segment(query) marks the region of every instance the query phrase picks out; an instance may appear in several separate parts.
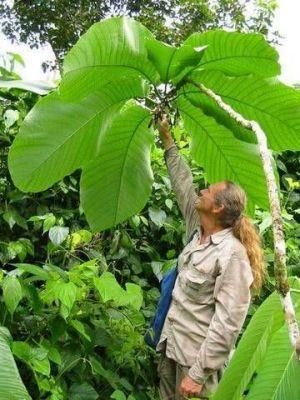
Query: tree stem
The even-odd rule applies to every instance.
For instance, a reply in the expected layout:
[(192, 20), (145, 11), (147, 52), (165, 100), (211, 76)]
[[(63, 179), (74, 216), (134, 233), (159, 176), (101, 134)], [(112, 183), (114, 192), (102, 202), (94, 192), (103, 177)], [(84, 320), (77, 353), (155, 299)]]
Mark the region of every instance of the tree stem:
[(286, 249), (284, 237), (283, 224), (281, 214), (280, 199), (272, 164), (272, 156), (270, 150), (268, 149), (266, 136), (259, 124), (255, 121), (249, 121), (244, 118), (229, 105), (224, 102), (221, 97), (216, 94), (211, 90), (205, 87), (203, 84), (190, 81), (191, 83), (216, 102), (218, 106), (228, 114), (232, 118), (241, 125), (247, 129), (251, 130), (256, 136), (261, 159), (265, 176), (266, 177), (272, 220), (274, 244), (274, 272), (276, 283), (276, 288), (279, 293), (284, 312), (285, 318), (289, 332), (290, 341), (300, 359), (299, 338), (299, 327), (296, 319), (295, 310), (292, 301), (290, 289), (287, 276), (286, 261)]

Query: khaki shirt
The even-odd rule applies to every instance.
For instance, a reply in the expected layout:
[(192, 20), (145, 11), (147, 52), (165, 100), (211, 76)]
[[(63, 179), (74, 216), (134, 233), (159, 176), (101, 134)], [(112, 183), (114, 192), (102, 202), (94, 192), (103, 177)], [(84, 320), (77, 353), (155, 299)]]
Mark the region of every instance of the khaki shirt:
[(172, 295), (172, 301), (165, 322), (157, 350), (162, 351), (165, 347), (167, 357), (172, 359), (184, 366), (189, 366), (189, 377), (202, 384), (212, 375), (222, 368), (232, 349), (246, 317), (251, 298), (250, 288), (253, 278), (245, 248), (234, 236), (230, 227), (210, 236), (209, 242), (200, 245), (201, 233), (199, 217), (194, 207), (194, 203), (197, 197), (193, 184), (193, 178), (190, 170), (178, 154), (175, 144), (166, 151), (166, 161), (170, 176), (172, 185), (187, 226), (187, 238), (196, 229), (193, 239), (184, 248), (178, 259), (178, 275)]

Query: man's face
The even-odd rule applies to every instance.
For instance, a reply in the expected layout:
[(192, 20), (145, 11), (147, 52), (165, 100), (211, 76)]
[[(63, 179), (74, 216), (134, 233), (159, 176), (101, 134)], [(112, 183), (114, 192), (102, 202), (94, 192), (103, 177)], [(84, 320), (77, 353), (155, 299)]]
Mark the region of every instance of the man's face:
[(213, 184), (204, 189), (200, 190), (198, 197), (198, 198), (195, 203), (195, 208), (196, 208), (198, 212), (210, 214), (215, 214), (215, 215), (219, 213), (223, 210), (223, 206), (217, 206), (215, 203), (215, 197), (218, 192), (223, 191), (226, 187), (225, 183), (223, 182), (220, 182)]

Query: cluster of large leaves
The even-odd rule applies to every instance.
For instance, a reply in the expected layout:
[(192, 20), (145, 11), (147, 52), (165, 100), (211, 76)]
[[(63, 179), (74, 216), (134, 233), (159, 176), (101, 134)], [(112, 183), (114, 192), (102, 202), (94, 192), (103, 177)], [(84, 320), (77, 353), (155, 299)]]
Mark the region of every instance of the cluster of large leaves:
[[(211, 31), (190, 36), (179, 49), (157, 41), (145, 27), (128, 18), (113, 18), (94, 25), (81, 38), (65, 59), (63, 78), (59, 89), (40, 101), (26, 118), (10, 152), (9, 160), (10, 170), (15, 184), (24, 191), (42, 191), (76, 169), (82, 168), (81, 193), (81, 203), (92, 229), (97, 230), (108, 228), (138, 212), (147, 201), (151, 189), (152, 175), (150, 164), (150, 150), (154, 137), (149, 125), (151, 113), (142, 99), (155, 93), (155, 100), (165, 101), (170, 83), (177, 94), (171, 103), (178, 109), (187, 130), (192, 136), (192, 154), (196, 161), (206, 169), (209, 182), (227, 179), (237, 182), (246, 188), (251, 205), (268, 206), (266, 186), (255, 138), (252, 133), (242, 128), (223, 111), (194, 84), (201, 83), (213, 90), (244, 117), (258, 121), (266, 133), (270, 147), (277, 150), (300, 149), (299, 131), (300, 127), (299, 93), (277, 81), (274, 77), (280, 73), (277, 54), (260, 35)], [(158, 91), (164, 83), (166, 90), (157, 98)]]

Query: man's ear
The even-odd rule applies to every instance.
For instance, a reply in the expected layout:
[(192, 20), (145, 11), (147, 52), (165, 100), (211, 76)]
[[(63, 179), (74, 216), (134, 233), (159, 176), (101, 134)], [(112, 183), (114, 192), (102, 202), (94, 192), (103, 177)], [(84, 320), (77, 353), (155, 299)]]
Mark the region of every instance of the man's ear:
[(212, 213), (214, 213), (216, 215), (220, 215), (224, 210), (225, 207), (222, 203), (220, 206), (214, 205), (213, 210), (212, 208)]

